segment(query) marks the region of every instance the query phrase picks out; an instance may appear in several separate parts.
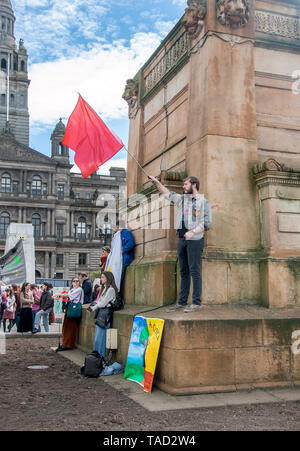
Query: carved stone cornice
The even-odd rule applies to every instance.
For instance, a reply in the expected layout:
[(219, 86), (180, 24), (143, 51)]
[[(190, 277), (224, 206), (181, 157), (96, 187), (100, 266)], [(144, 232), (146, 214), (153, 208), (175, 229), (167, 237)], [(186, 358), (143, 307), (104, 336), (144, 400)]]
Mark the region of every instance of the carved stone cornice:
[(292, 168), (289, 168), (284, 165), (279, 163), (274, 159), (270, 159), (265, 162), (257, 164), (252, 168), (252, 173), (256, 183), (259, 189), (267, 185), (275, 185), (296, 186), (300, 186), (300, 172)]
[(272, 35), (295, 39), (300, 39), (300, 18), (294, 17), (257, 10), (255, 13), (255, 26), (256, 32), (260, 32)]

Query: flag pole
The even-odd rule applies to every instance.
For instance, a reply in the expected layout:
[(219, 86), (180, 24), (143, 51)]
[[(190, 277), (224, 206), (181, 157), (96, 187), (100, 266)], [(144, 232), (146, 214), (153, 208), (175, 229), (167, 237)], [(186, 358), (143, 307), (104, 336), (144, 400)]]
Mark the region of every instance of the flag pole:
[(149, 175), (140, 164), (134, 156), (130, 153), (128, 149), (124, 146), (124, 148), (126, 151), (137, 164), (145, 175), (146, 175), (147, 178), (149, 178)]

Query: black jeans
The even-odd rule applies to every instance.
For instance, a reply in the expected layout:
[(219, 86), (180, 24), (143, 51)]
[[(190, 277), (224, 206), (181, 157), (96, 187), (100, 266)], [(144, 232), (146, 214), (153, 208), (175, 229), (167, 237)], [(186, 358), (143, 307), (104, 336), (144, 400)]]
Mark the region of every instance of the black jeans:
[(178, 244), (178, 255), (180, 267), (181, 281), (181, 286), (178, 304), (182, 305), (186, 305), (188, 300), (190, 290), (191, 278), (192, 276), (193, 284), (193, 290), (192, 303), (196, 305), (201, 305), (202, 285), (201, 266), (202, 256), (204, 245), (204, 237), (200, 240), (187, 240), (184, 238), (180, 238)]

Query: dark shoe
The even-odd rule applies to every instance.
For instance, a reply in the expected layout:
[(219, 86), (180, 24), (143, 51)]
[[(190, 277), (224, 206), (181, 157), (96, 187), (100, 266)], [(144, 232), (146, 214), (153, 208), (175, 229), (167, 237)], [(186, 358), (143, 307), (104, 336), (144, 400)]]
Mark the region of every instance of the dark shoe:
[(39, 330), (35, 328), (32, 332), (32, 334), (35, 334), (39, 332)]
[(60, 352), (64, 351), (69, 350), (69, 349), (62, 346), (59, 346), (56, 350), (56, 352)]

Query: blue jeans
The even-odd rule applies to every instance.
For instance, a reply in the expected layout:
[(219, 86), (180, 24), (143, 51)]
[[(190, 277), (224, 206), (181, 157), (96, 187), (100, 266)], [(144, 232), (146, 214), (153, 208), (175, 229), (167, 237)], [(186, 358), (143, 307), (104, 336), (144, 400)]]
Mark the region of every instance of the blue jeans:
[(182, 305), (186, 305), (188, 300), (191, 282), (191, 276), (193, 281), (193, 290), (192, 303), (195, 305), (201, 305), (202, 285), (201, 266), (202, 256), (204, 245), (204, 237), (200, 240), (188, 240), (181, 238), (178, 243), (178, 257), (180, 266), (181, 282), (181, 289), (178, 304)]
[[(49, 315), (52, 309), (52, 307), (43, 312), (41, 312), (41, 310), (38, 311), (35, 317), (35, 328), (38, 329), (41, 327), (41, 317), (43, 317), (43, 327), (44, 325), (45, 332), (49, 332)], [(37, 326), (39, 327), (36, 327)]]
[[(34, 330), (36, 322), (35, 323), (36, 319), (35, 319), (37, 314), (39, 310), (35, 310), (37, 311), (32, 311), (32, 330)], [(39, 331), (40, 332), (41, 332), (41, 328), (40, 325), (38, 329)]]
[(107, 329), (110, 329), (110, 322), (106, 327), (105, 329), (100, 327), (97, 324), (95, 329), (94, 346), (94, 350), (99, 351), (97, 352), (105, 358), (106, 352), (106, 333)]

